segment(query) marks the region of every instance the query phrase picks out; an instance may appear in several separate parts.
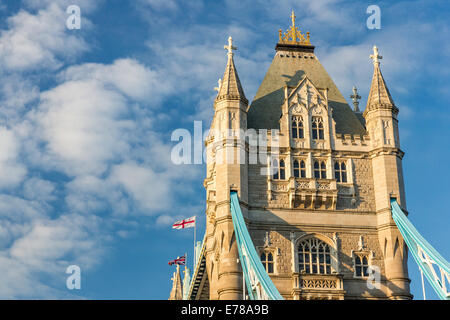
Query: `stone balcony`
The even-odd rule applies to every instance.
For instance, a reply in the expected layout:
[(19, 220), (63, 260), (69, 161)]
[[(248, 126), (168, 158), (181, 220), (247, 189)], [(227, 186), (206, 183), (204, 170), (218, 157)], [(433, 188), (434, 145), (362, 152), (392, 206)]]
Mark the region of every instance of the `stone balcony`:
[(337, 201), (338, 191), (336, 180), (332, 179), (299, 178), (298, 178), (293, 177), (288, 180), (268, 180), (269, 188), (269, 200), (278, 199), (283, 199), (283, 204), (290, 208), (316, 209), (329, 210), (335, 210)]
[(345, 292), (343, 288), (343, 276), (338, 274), (320, 275), (322, 274), (315, 274), (293, 273), (293, 283), (292, 296), (293, 300), (308, 299), (344, 300)]

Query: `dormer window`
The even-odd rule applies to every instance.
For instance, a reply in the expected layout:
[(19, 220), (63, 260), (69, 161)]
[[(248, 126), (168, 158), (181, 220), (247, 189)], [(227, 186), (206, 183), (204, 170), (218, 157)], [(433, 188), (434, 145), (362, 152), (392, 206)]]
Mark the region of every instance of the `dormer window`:
[(347, 171), (345, 162), (335, 162), (335, 167), (334, 165), (335, 173), (335, 178), (337, 182), (347, 183)]
[(317, 179), (326, 179), (326, 165), (324, 161), (315, 161), (314, 164), (314, 177)]
[(306, 178), (306, 168), (305, 161), (303, 160), (299, 160), (295, 159), (293, 165), (294, 173), (294, 177), (299, 178)]
[(313, 117), (312, 120), (312, 136), (313, 140), (323, 140), (324, 138), (324, 128), (323, 121), (322, 117)]
[(292, 138), (295, 139), (303, 139), (304, 137), (304, 130), (303, 121), (302, 117), (298, 116), (292, 116)]

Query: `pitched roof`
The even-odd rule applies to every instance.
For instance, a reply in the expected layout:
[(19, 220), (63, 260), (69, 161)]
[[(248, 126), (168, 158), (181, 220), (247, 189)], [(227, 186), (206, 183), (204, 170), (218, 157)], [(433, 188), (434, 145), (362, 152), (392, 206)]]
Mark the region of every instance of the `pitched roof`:
[(219, 101), (224, 99), (239, 100), (243, 101), (244, 103), (248, 103), (248, 100), (246, 98), (234, 64), (233, 53), (228, 54), (228, 60), (219, 90), (218, 94), (215, 101)]
[(248, 127), (258, 129), (279, 129), (279, 121), (281, 114), (281, 106), (284, 100), (284, 85), (296, 86), (305, 74), (317, 88), (328, 88), (328, 101), (333, 110), (333, 118), (336, 124), (336, 132), (344, 134), (365, 134), (365, 129), (362, 123), (354, 113), (322, 65), (314, 54), (314, 46), (286, 45), (277, 44), (277, 52), (248, 110)]

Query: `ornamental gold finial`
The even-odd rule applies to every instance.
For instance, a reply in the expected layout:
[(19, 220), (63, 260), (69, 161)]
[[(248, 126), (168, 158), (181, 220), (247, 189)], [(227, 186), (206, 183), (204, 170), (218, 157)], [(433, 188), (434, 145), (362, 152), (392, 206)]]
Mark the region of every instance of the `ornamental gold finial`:
[(281, 28), (279, 31), (279, 43), (284, 44), (310, 45), (311, 45), (309, 32), (306, 33), (306, 37), (301, 32), (295, 25), (295, 20), (296, 18), (294, 10), (292, 10), (291, 17), (291, 21), (292, 23), (290, 28), (283, 34)]
[(295, 27), (295, 19), (296, 17), (293, 9), (291, 15), (292, 23), (292, 27), (296, 28)]

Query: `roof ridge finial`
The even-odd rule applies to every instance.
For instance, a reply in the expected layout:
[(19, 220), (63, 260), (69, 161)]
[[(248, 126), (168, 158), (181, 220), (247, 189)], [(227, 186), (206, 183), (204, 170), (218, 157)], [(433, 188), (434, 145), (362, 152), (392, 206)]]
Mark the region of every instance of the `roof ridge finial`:
[(294, 10), (292, 9), (291, 17), (292, 23), (292, 27), (295, 28), (295, 18), (296, 18)]
[(226, 50), (228, 50), (228, 54), (229, 56), (233, 56), (233, 50), (237, 50), (237, 47), (233, 46), (233, 41), (231, 36), (229, 36), (228, 41), (228, 45), (225, 45), (224, 48)]
[(373, 48), (373, 53), (374, 54), (370, 55), (370, 59), (372, 59), (374, 66), (378, 65), (381, 63), (378, 61), (382, 59), (382, 56), (379, 55), (379, 52), (377, 46), (374, 45)]
[(295, 25), (295, 20), (296, 18), (294, 10), (292, 10), (291, 15), (291, 27), (283, 34), (281, 29), (279, 29), (279, 43), (283, 44), (306, 45), (311, 46), (310, 40), (310, 36), (309, 32), (306, 33), (306, 37)]
[(357, 100), (361, 99), (361, 96), (358, 94), (356, 86), (353, 86), (352, 92), (353, 90), (353, 95), (350, 95), (351, 100), (352, 99), (354, 107), (354, 112), (360, 112), (359, 107), (359, 101)]

